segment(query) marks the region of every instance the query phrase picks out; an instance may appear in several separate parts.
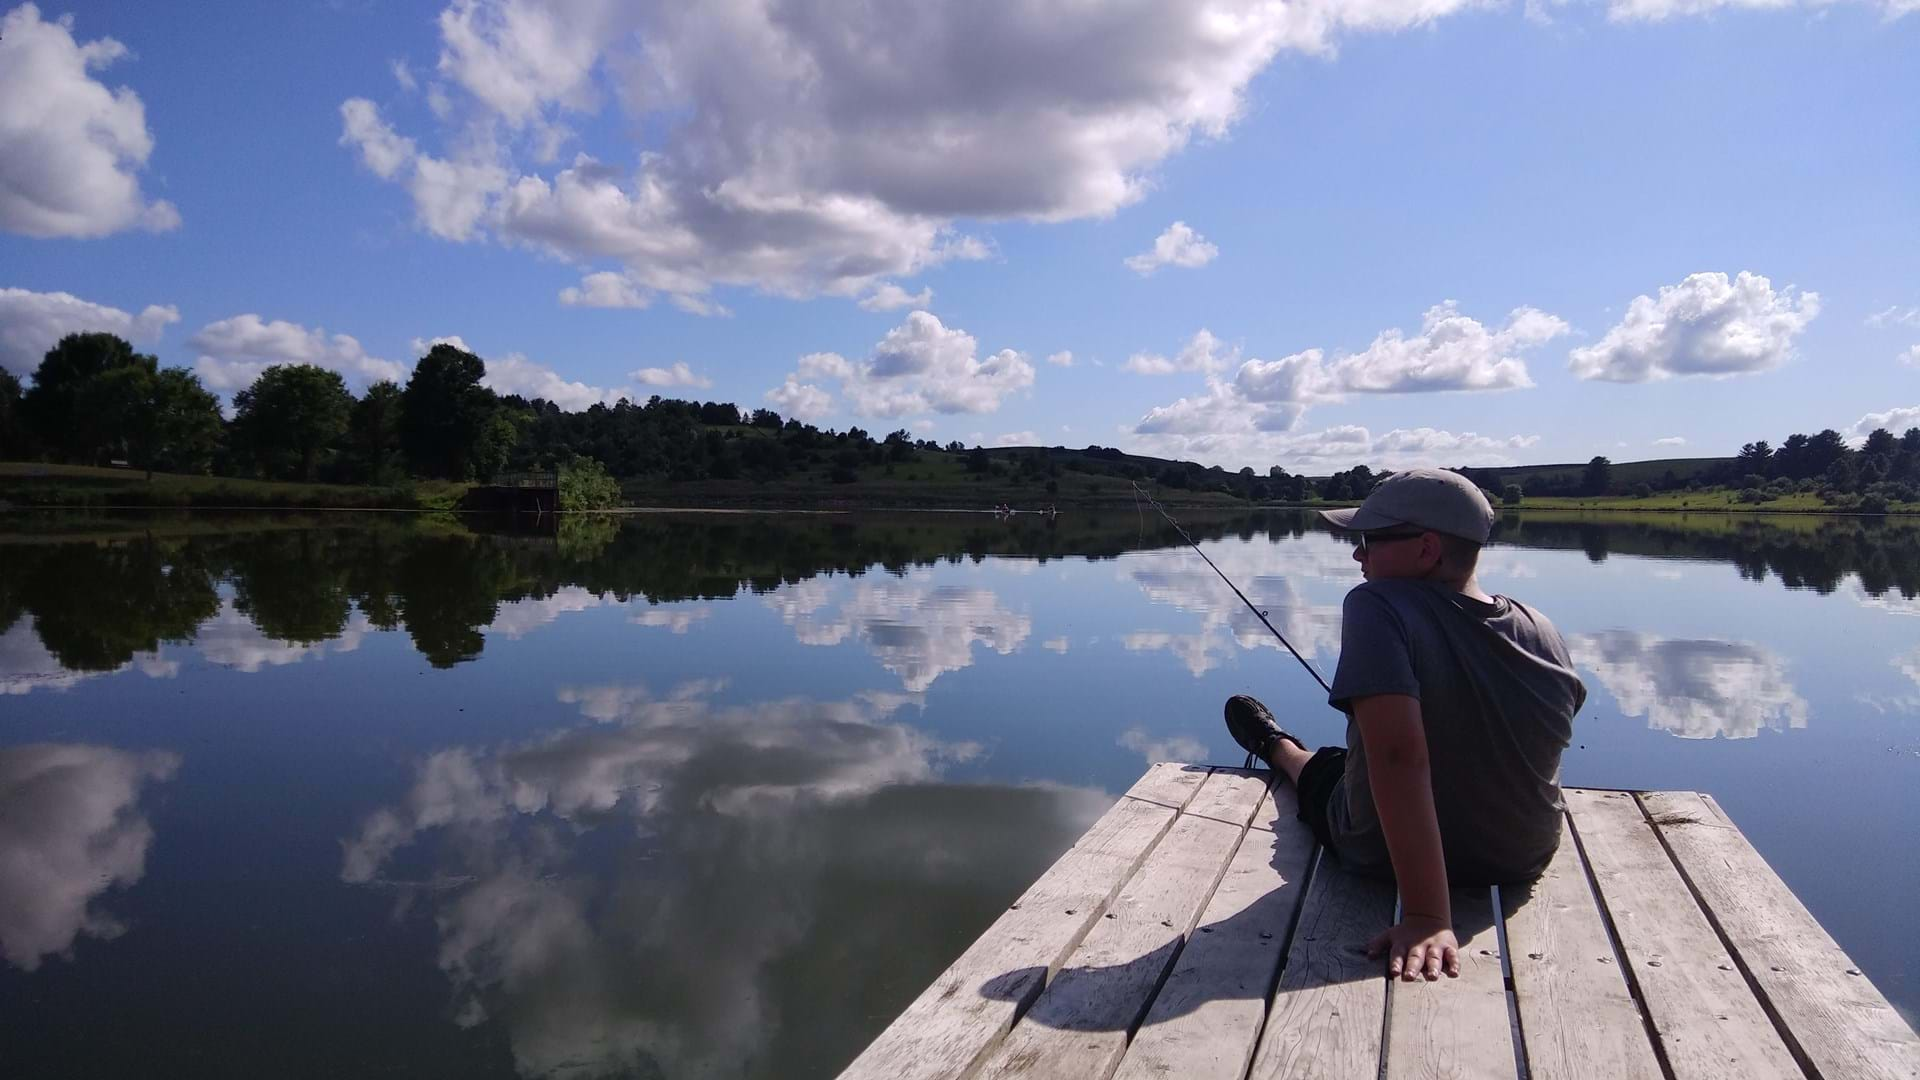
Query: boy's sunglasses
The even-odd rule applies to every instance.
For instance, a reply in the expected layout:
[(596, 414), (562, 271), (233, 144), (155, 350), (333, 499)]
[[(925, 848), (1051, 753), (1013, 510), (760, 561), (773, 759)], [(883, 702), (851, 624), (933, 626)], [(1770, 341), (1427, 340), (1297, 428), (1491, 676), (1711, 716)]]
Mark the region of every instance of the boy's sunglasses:
[(1380, 531), (1371, 533), (1364, 532), (1356, 533), (1353, 538), (1356, 549), (1363, 556), (1367, 554), (1370, 545), (1417, 538), (1424, 535), (1424, 531), (1404, 531), (1394, 532)]

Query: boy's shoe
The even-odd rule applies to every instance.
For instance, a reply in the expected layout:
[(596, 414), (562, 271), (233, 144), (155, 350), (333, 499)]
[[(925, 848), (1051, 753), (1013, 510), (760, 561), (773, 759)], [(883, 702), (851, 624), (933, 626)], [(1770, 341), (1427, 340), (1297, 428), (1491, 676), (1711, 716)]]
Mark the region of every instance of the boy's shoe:
[(1242, 768), (1254, 768), (1256, 761), (1265, 764), (1275, 746), (1281, 741), (1289, 742), (1303, 750), (1308, 749), (1301, 740), (1280, 728), (1269, 710), (1259, 700), (1243, 695), (1234, 695), (1225, 704), (1225, 718), (1230, 734), (1248, 755)]

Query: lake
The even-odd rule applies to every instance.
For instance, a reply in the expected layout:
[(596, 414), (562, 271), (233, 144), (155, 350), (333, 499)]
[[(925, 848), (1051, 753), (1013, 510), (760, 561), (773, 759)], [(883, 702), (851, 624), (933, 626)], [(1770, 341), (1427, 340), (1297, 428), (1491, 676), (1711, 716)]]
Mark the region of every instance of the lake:
[[(1239, 763), (1219, 716), (1229, 694), (1255, 693), (1310, 743), (1341, 740), (1345, 724), (1304, 671), (1163, 522), (1129, 508), (1002, 523), (982, 514), (672, 515), (571, 518), (544, 532), (408, 515), (0, 517), (0, 1068), (7, 1076), (833, 1076), (1156, 759)], [(1569, 785), (1708, 791), (1909, 1021), (1920, 1011), (1920, 946), (1907, 919), (1920, 871), (1920, 523), (1807, 517), (1510, 515), (1483, 559), (1482, 584), (1544, 610), (1561, 628), (1591, 693), (1563, 767)], [(1317, 667), (1332, 675), (1344, 592), (1361, 579), (1349, 545), (1303, 512), (1183, 516), (1208, 553)]]

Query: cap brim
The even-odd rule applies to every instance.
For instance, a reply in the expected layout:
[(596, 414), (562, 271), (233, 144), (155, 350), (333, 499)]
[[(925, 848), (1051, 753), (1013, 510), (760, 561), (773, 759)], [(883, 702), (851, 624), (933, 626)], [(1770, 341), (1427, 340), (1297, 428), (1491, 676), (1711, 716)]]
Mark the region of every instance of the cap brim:
[(1365, 506), (1319, 511), (1320, 516), (1335, 528), (1346, 531), (1367, 531), (1400, 525), (1404, 522), (1367, 509)]

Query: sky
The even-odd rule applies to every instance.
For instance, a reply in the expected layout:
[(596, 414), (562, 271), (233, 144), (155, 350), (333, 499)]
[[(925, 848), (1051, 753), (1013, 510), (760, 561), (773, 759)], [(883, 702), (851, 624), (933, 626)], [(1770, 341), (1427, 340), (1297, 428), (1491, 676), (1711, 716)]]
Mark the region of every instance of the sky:
[(24, 378), (64, 332), (109, 329), (229, 398), (271, 363), (310, 362), (339, 371), (353, 390), (405, 375), (433, 341), (452, 340), (485, 358), (493, 388), (576, 407), (653, 395), (731, 401), (828, 426), (987, 445), (1098, 445), (1264, 471), (1716, 456), (1794, 432), (1920, 426), (1920, 0), (1292, 0), (1033, 0), (1026, 2), (495, 0), (157, 4), (0, 1), (0, 365)]

